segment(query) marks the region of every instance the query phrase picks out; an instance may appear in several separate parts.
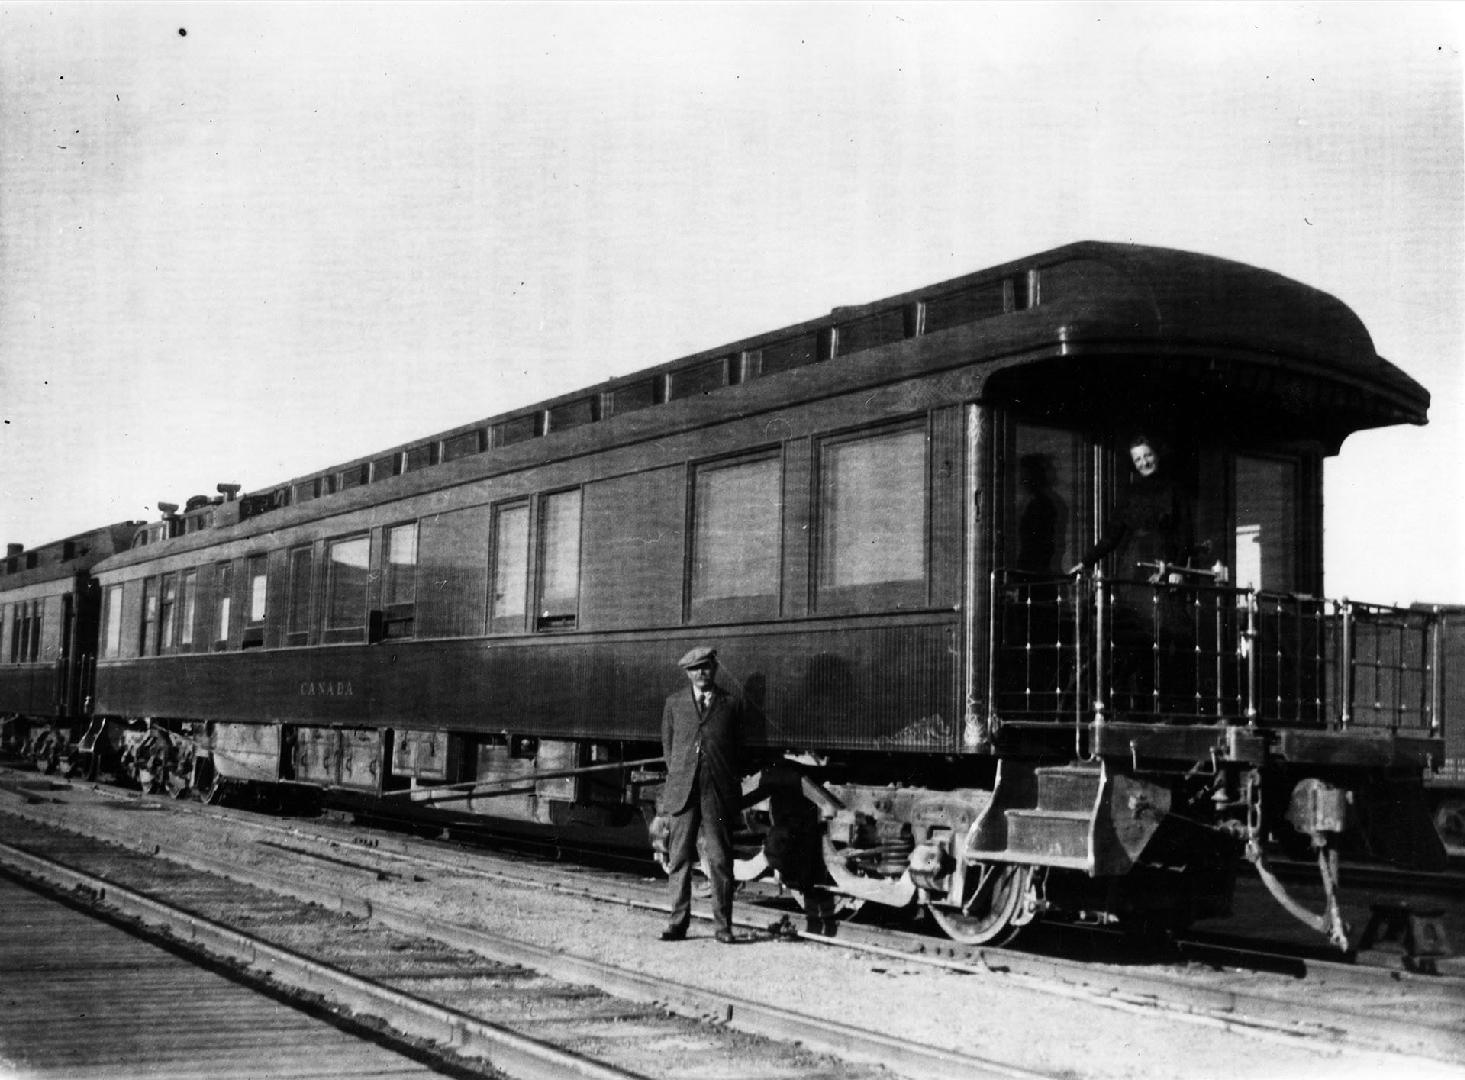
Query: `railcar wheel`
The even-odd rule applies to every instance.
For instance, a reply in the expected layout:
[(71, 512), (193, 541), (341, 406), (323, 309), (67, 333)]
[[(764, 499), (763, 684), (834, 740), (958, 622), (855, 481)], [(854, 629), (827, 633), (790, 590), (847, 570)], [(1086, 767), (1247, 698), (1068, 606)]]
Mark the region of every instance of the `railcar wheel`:
[(943, 908), (934, 904), (927, 905), (932, 917), (945, 933), (955, 941), (968, 945), (1006, 944), (1015, 938), (1027, 920), (1021, 918), (1024, 900), (1031, 880), (1031, 867), (1012, 864), (979, 864), (971, 868), (977, 871), (975, 884), (969, 887), (969, 896), (960, 909)]

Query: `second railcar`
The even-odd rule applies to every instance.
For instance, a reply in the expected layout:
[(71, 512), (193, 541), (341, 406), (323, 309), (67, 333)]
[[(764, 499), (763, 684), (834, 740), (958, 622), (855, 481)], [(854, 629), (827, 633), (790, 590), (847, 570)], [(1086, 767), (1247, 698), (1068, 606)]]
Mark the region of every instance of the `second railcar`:
[[(748, 874), (773, 867), (798, 887), (898, 905), (926, 903), (959, 938), (990, 941), (1045, 910), (1129, 915), (1158, 900), (1178, 919), (1225, 906), (1233, 861), (1291, 842), (1315, 847), (1329, 888), (1345, 833), (1379, 856), (1431, 860), (1419, 773), (1440, 756), (1441, 713), (1430, 616), (1322, 602), (1321, 465), (1358, 428), (1425, 421), (1429, 395), (1376, 353), (1359, 320), (1334, 298), (1267, 272), (1189, 253), (1088, 242), (748, 339), (229, 501), (211, 527), (114, 557), (98, 568), (107, 634), (98, 668), (97, 709), (115, 719), (147, 717), (215, 781), (309, 784), (434, 813), (459, 812), (645, 842), (656, 804), (659, 702), (681, 679), (671, 664), (691, 643), (711, 644), (760, 721), (749, 737)], [(1192, 532), (1184, 565), (1157, 567), (1153, 585), (1111, 557), (1092, 577), (1064, 573), (1119, 518), (1129, 483), (1127, 440), (1136, 430), (1164, 444)], [(1140, 694), (1120, 685), (1121, 606), (1139, 612), (1149, 678)], [(190, 620), (164, 616), (160, 605), (186, 588), (197, 599)], [(1310, 917), (1339, 940), (1337, 910)], [(1404, 811), (1368, 816), (1373, 798)]]

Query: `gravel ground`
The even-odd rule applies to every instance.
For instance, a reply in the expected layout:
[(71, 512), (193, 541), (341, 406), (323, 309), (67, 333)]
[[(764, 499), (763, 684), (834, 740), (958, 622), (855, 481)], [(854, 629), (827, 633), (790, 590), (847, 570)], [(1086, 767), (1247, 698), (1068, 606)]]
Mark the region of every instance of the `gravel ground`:
[[(1205, 1080), (1320, 1078), (1331, 1080), (1407, 1076), (1412, 1080), (1465, 1079), (1465, 1032), (1461, 1037), (1460, 1065), (1320, 1046), (1306, 1038), (1282, 1034), (1235, 1031), (1120, 1002), (1101, 1002), (1073, 989), (1035, 990), (999, 973), (963, 974), (801, 941), (754, 939), (731, 946), (714, 942), (709, 921), (695, 918), (689, 939), (671, 944), (658, 940), (665, 916), (526, 885), (428, 872), (419, 880), (361, 880), (361, 872), (346, 870), (360, 895), (566, 953), (600, 960), (673, 982), (794, 1009), (813, 1016), (1055, 1075), (1094, 1080), (1165, 1077)], [(197, 816), (154, 812), (132, 818), (165, 848), (176, 842), (243, 865), (278, 866), (279, 853), (245, 841), (243, 835), (197, 844)], [(734, 912), (766, 924), (771, 916), (743, 909)], [(93, 803), (82, 788), (67, 802)], [(119, 816), (99, 801), (98, 807), (114, 824)]]

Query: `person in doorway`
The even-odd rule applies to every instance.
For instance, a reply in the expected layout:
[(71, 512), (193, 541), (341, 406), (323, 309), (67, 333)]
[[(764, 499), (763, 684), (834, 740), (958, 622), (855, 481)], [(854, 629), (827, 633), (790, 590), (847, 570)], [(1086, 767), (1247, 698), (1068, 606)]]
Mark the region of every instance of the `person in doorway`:
[(718, 665), (715, 650), (701, 645), (684, 654), (679, 663), (690, 684), (667, 697), (662, 716), (662, 745), (668, 772), (660, 809), (671, 821), (668, 848), (671, 916), (661, 939), (671, 941), (685, 939), (690, 921), (691, 875), (698, 858), (698, 835), (702, 838), (711, 891), (716, 941), (734, 943), (731, 919), (734, 883), (733, 870), (732, 826), (741, 804), (739, 757), (744, 721), (744, 703), (716, 684)]
[[(1130, 439), (1128, 446), (1134, 474), (1102, 537), (1070, 572), (1089, 572), (1103, 559), (1114, 554), (1112, 605), (1113, 686), (1116, 706), (1138, 712), (1153, 712), (1162, 707), (1156, 691), (1181, 692), (1181, 686), (1159, 687), (1156, 668), (1162, 659), (1185, 647), (1186, 621), (1173, 596), (1163, 596), (1150, 589), (1135, 589), (1134, 584), (1159, 584), (1180, 579), (1170, 568), (1186, 566), (1194, 546), (1191, 506), (1187, 494), (1167, 468), (1158, 443), (1143, 432)], [(1176, 682), (1175, 669), (1166, 663), (1172, 684)]]

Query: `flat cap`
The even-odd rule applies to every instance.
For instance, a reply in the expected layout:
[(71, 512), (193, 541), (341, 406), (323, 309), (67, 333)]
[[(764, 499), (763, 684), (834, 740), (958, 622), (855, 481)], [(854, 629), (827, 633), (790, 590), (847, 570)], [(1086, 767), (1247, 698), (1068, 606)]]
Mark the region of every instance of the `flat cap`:
[(679, 666), (684, 669), (688, 669), (700, 667), (716, 661), (716, 650), (709, 647), (698, 645), (683, 655), (679, 662)]

